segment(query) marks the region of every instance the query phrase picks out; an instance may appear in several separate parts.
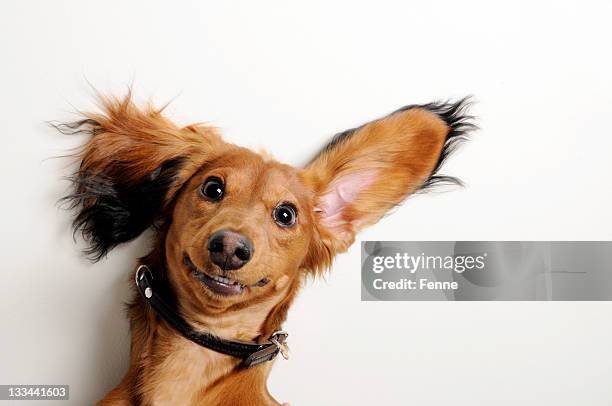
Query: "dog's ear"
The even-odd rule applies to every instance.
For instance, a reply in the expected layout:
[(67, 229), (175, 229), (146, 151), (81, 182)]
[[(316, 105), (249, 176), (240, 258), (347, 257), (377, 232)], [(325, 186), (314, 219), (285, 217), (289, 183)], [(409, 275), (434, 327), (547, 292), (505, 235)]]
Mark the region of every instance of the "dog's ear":
[(78, 211), (73, 223), (75, 232), (80, 229), (89, 246), (87, 252), (95, 262), (117, 245), (135, 238), (166, 215), (171, 201), (184, 182), (224, 144), (213, 128), (196, 125), (180, 128), (162, 116), (161, 111), (150, 107), (141, 109), (136, 106), (129, 95), (123, 99), (101, 98), (102, 114), (84, 114), (84, 120), (55, 126), (63, 133), (87, 133), (91, 137), (78, 155), (80, 166), (71, 178), (73, 189), (72, 193), (64, 198)]
[(475, 128), (466, 112), (469, 102), (464, 99), (456, 103), (435, 103), (419, 106), (407, 106), (383, 118), (339, 134), (318, 154), (304, 170), (303, 179), (313, 192), (315, 197), (314, 205), (318, 236), (314, 240), (306, 267), (315, 268), (328, 267), (335, 254), (346, 250), (354, 240), (356, 233), (365, 227), (374, 223), (410, 194), (442, 182), (459, 183), (457, 179), (435, 174), (444, 160), (469, 129)]

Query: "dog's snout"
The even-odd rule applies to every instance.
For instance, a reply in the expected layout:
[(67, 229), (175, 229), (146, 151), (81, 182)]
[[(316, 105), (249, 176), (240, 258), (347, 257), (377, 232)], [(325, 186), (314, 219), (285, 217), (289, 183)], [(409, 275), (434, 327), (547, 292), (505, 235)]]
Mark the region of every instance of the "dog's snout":
[(251, 259), (253, 252), (253, 244), (246, 236), (229, 230), (221, 230), (212, 234), (209, 238), (207, 247), (211, 261), (224, 270), (232, 270), (240, 268), (246, 264)]

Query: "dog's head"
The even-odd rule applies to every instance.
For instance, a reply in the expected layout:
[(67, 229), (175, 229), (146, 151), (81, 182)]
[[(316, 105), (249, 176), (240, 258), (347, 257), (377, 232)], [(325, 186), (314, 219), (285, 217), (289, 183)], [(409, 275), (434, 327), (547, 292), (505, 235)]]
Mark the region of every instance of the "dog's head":
[(183, 307), (210, 312), (244, 308), (257, 303), (270, 302), (277, 310), (269, 324), (278, 325), (304, 276), (327, 268), (336, 254), (345, 251), (354, 240), (357, 232), (378, 220), (410, 194), (438, 182), (455, 180), (435, 174), (446, 155), (471, 125), (464, 113), (467, 103), (423, 105), (403, 108), (383, 118), (337, 135), (305, 168), (292, 167), (238, 146), (224, 142), (213, 128), (201, 125), (178, 127), (163, 117), (159, 110), (137, 108), (128, 97), (122, 100), (105, 99), (103, 114), (92, 114), (63, 130), (87, 130), (91, 135), (80, 156), (81, 164), (73, 179), (75, 192), (68, 197), (79, 209), (74, 224), (90, 242), (90, 254), (98, 260), (115, 246), (135, 238), (148, 228), (157, 225), (163, 268)]

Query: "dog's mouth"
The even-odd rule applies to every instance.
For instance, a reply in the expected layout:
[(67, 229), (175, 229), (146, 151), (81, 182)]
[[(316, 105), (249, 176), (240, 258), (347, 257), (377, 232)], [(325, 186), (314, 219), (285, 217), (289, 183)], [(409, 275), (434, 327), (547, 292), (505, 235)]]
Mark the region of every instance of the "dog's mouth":
[(217, 275), (212, 275), (203, 271), (192, 262), (188, 255), (184, 255), (184, 262), (189, 268), (193, 276), (209, 289), (214, 292), (226, 296), (231, 296), (238, 295), (244, 292), (244, 289), (264, 286), (270, 282), (269, 278), (264, 278), (252, 285), (246, 285), (230, 278)]

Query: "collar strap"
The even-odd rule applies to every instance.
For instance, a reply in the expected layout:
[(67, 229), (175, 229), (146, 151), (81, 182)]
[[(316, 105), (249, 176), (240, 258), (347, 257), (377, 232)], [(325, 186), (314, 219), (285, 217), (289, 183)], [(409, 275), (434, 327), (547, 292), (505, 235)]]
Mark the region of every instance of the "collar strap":
[(152, 272), (146, 265), (140, 265), (137, 269), (135, 275), (136, 286), (142, 296), (156, 312), (159, 316), (185, 337), (199, 345), (217, 352), (235, 357), (242, 360), (241, 366), (246, 368), (254, 366), (274, 359), (280, 353), (288, 360), (288, 349), (286, 341), (288, 333), (281, 331), (277, 331), (272, 334), (266, 343), (261, 344), (223, 339), (208, 332), (199, 332), (193, 329), (189, 323), (177, 312), (163, 300), (155, 287)]

